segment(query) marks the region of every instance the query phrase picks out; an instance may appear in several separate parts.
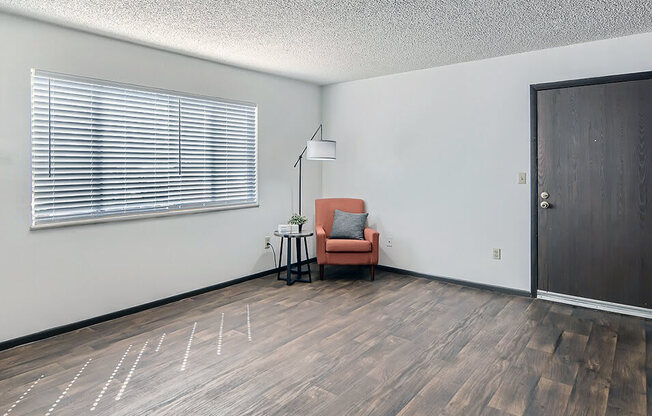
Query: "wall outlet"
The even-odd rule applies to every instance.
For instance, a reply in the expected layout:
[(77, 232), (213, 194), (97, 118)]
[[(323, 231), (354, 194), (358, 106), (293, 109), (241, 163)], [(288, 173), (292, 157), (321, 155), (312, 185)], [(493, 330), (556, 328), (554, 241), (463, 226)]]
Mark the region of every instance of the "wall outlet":
[(387, 237), (386, 242), (386, 247), (392, 247), (392, 237)]
[(265, 245), (264, 246), (265, 249), (269, 249), (270, 245), (270, 236), (265, 236), (264, 241)]
[(493, 259), (498, 260), (502, 259), (501, 258), (501, 249), (499, 248), (494, 248), (493, 251)]
[(519, 172), (518, 177), (518, 184), (526, 184), (527, 182), (527, 176), (526, 172)]

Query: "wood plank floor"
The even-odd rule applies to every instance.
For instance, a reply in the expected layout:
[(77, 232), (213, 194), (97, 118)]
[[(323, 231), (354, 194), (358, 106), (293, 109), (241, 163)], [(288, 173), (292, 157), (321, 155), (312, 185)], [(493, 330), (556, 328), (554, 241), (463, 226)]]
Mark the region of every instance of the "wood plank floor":
[(499, 415), (652, 415), (652, 322), (639, 319), (379, 271), (374, 282), (368, 281), (368, 270), (327, 268), (327, 280), (287, 287), (272, 275), (13, 349), (0, 352), (0, 416), (37, 415)]

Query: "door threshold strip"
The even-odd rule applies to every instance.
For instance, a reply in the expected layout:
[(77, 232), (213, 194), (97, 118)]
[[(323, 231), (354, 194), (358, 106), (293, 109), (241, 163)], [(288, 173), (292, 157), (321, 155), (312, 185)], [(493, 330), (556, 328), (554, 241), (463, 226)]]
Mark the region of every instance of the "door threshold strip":
[(537, 298), (550, 301), (605, 311), (640, 317), (648, 319), (652, 319), (652, 309), (648, 309), (639, 307), (621, 304), (598, 300), (551, 292), (539, 290), (537, 292)]

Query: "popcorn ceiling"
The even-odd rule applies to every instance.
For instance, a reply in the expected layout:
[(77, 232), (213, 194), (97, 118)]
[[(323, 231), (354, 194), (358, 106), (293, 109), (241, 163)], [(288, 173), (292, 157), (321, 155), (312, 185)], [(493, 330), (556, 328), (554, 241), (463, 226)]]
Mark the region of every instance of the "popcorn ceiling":
[(492, 0), (404, 0), (382, 1), (310, 0), (268, 0), (0, 0), (0, 10), (178, 52), (219, 62), (322, 84), (328, 84), (515, 53), (652, 31), (652, 1)]

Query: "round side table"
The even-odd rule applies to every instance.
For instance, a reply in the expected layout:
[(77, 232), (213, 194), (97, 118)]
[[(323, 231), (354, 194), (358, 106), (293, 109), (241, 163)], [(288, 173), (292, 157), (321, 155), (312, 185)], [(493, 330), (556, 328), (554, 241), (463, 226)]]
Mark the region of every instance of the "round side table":
[[(302, 279), (302, 274), (306, 273), (303, 269), (301, 257), (301, 239), (303, 239), (305, 250), (305, 256), (308, 261), (308, 255), (307, 238), (313, 235), (313, 232), (281, 233), (274, 231), (274, 235), (281, 238), (281, 244), (279, 254), (279, 268), (277, 274), (277, 280), (285, 280), (287, 285), (291, 285), (296, 282), (312, 283), (310, 264), (306, 262), (308, 279)], [(284, 239), (287, 239), (287, 250), (286, 258), (287, 266), (286, 279), (281, 279), (281, 263), (283, 251), (283, 245)], [(292, 268), (292, 239), (295, 239), (297, 256), (296, 266)], [(296, 278), (292, 278), (292, 274), (297, 274)]]

